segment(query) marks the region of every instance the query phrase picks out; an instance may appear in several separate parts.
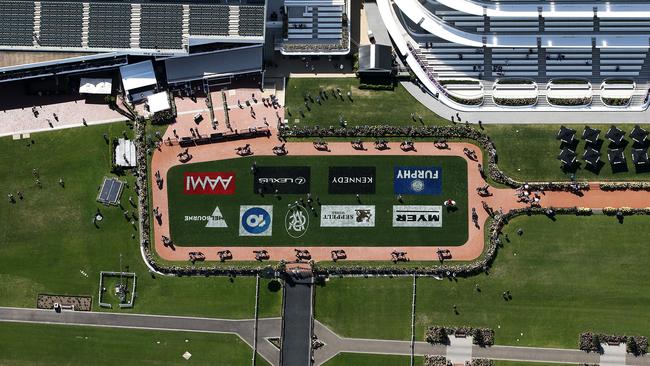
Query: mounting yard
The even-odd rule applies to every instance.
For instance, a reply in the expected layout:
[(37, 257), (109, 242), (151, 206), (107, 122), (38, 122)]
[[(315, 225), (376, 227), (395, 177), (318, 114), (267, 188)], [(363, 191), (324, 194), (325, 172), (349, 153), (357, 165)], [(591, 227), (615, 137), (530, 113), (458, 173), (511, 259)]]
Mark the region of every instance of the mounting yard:
[[(171, 168), (167, 175), (171, 236), (177, 246), (338, 246), (396, 246), (401, 245), (418, 246), (437, 245), (456, 246), (464, 244), (468, 238), (467, 209), (467, 165), (464, 159), (457, 157), (423, 156), (288, 156), (284, 157), (251, 157), (184, 165)], [(402, 203), (398, 202), (393, 184), (394, 168), (399, 166), (420, 167), (437, 167), (441, 169), (442, 190), (437, 194), (404, 194)], [(442, 208), (442, 227), (393, 227), (392, 205), (430, 205), (441, 206), (449, 197), (457, 201), (457, 211), (448, 211)], [(375, 206), (374, 225), (354, 227), (321, 227), (321, 217), (329, 205), (356, 206)], [(366, 175), (363, 169), (374, 169), (375, 193), (361, 193), (358, 201), (354, 192), (350, 191), (344, 194), (329, 193), (329, 167), (351, 167), (350, 175)], [(194, 172), (223, 172), (234, 173), (234, 192), (219, 195), (185, 194), (185, 174)], [(251, 168), (254, 163), (259, 171), (265, 170), (294, 177), (309, 175), (306, 179), (309, 188), (295, 186), (288, 191), (302, 193), (273, 193), (283, 185), (268, 186), (267, 193), (260, 195), (254, 188), (254, 177)], [(272, 227), (268, 236), (252, 236), (242, 235), (243, 210), (240, 206), (272, 206)], [(302, 199), (307, 207), (308, 192), (312, 195), (314, 211), (309, 212), (309, 228), (299, 237), (286, 228), (286, 219), (291, 205)], [(209, 218), (217, 206), (227, 227), (207, 227)]]

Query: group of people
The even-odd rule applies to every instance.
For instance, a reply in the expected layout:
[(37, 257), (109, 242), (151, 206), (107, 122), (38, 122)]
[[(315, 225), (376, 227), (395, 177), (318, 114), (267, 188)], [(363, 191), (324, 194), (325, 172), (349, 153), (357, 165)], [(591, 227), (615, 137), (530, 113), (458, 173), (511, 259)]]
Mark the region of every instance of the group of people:
[(407, 140), (405, 141), (404, 141), (400, 144), (400, 148), (404, 151), (415, 151), (414, 141)]
[(252, 154), (251, 146), (250, 144), (246, 144), (246, 145), (235, 148), (235, 152), (236, 151), (238, 155), (243, 156), (247, 156)]
[(516, 193), (515, 193), (518, 202), (522, 202), (528, 204), (532, 207), (541, 207), (540, 200), (541, 202), (541, 196), (544, 195), (544, 191), (541, 189), (534, 191), (531, 190), (529, 184), (526, 183), (520, 187), (516, 189)]

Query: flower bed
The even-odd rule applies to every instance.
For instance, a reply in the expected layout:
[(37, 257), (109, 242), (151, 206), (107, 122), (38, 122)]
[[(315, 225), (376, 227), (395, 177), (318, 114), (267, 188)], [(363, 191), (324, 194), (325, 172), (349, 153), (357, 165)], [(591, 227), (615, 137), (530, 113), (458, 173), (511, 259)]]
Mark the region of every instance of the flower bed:
[(579, 98), (553, 98), (547, 97), (549, 104), (560, 106), (582, 106), (589, 105), (592, 99), (591, 97)]
[(600, 189), (606, 191), (622, 191), (626, 190), (643, 191), (650, 191), (650, 182), (610, 182), (606, 183), (600, 183)]
[(595, 352), (602, 353), (603, 350), (601, 344), (605, 343), (610, 344), (621, 344), (625, 343), (627, 352), (637, 356), (646, 354), (648, 350), (648, 338), (643, 336), (611, 335), (587, 332), (581, 333), (579, 341), (579, 349), (588, 352)]
[(424, 366), (451, 366), (451, 362), (447, 360), (445, 356), (435, 355), (425, 355)]
[(493, 98), (495, 104), (505, 106), (528, 106), (535, 105), (537, 102), (537, 98)]
[(460, 334), (473, 337), (473, 343), (482, 347), (494, 345), (494, 330), (487, 328), (459, 327), (449, 327), (431, 326), (433, 327), (428, 327), (425, 333), (425, 341), (432, 344), (440, 344), (449, 345), (449, 335)]
[(483, 103), (483, 98), (472, 99), (468, 99), (462, 98), (449, 94), (448, 93), (448, 97), (453, 101), (460, 104), (467, 105), (475, 106), (480, 105)]
[(601, 98), (604, 104), (611, 106), (627, 106), (630, 102), (631, 98), (607, 98), (603, 97)]

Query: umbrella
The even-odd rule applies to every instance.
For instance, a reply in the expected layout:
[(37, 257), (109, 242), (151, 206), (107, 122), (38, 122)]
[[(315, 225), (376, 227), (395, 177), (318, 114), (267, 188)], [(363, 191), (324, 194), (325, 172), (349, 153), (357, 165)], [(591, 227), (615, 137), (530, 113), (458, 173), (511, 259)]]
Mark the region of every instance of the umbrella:
[(613, 143), (616, 144), (620, 144), (622, 141), (625, 135), (625, 133), (614, 125), (612, 125), (606, 134), (605, 137)]
[(611, 164), (615, 165), (620, 164), (624, 164), (625, 162), (624, 149), (619, 148), (617, 149), (608, 149), (608, 158)]
[(588, 126), (586, 126), (582, 134), (582, 139), (592, 144), (594, 144), (598, 141), (599, 135), (601, 131), (599, 129), (595, 129)]
[(573, 141), (574, 140), (576, 131), (572, 129), (561, 126), (555, 138), (565, 143), (569, 143)]
[(644, 142), (648, 136), (648, 132), (642, 128), (638, 125), (635, 125), (635, 126), (632, 131), (631, 130), (630, 136), (635, 142), (640, 143)]
[(636, 165), (641, 165), (648, 164), (649, 162), (648, 157), (647, 148), (643, 148), (645, 149), (632, 149), (632, 160), (635, 166)]
[(559, 160), (565, 165), (569, 165), (573, 164), (576, 160), (577, 155), (574, 151), (567, 148), (564, 148), (560, 153), (558, 157), (558, 161)]
[(584, 153), (583, 156), (583, 160), (588, 164), (594, 166), (596, 166), (600, 160), (600, 153), (596, 150), (592, 148), (587, 148)]

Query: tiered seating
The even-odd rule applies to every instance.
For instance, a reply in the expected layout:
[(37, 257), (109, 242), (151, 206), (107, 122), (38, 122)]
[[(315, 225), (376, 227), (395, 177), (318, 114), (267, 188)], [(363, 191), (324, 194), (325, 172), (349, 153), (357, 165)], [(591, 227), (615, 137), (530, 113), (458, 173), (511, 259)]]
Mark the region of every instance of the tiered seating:
[(141, 21), (140, 48), (163, 49), (182, 49), (182, 22), (183, 10), (182, 5), (160, 4), (156, 4), (147, 3), (141, 5)]
[(421, 42), (419, 45), (420, 58), (426, 65), (428, 70), (437, 74), (439, 78), (460, 77), (470, 77), (477, 78), (483, 73), (484, 59), (483, 49), (478, 48), (466, 47), (450, 43), (440, 42)]
[(546, 75), (550, 77), (566, 76), (567, 77), (584, 76), (588, 77), (593, 75), (592, 66), (592, 49), (575, 49), (569, 48), (565, 49), (559, 48), (551, 48), (546, 50)]
[(638, 76), (645, 61), (647, 49), (600, 49), (600, 66), (599, 75), (607, 77), (617, 76), (626, 77), (633, 77)]
[(600, 32), (630, 32), (632, 31), (637, 32), (650, 32), (650, 20), (635, 19), (621, 18), (623, 19), (608, 18), (606, 19), (600, 19)]
[(554, 19), (545, 19), (545, 32), (555, 32), (559, 33), (566, 32), (594, 32), (594, 27), (593, 20), (589, 20), (565, 19), (560, 20)]
[(207, 5), (196, 5), (192, 4), (190, 7), (190, 35), (228, 35), (229, 13), (229, 7), (224, 5), (217, 5), (213, 6)]
[(538, 66), (539, 64), (537, 48), (526, 49), (518, 48), (494, 48), (492, 51), (492, 75), (496, 77), (537, 77), (539, 73)]
[(317, 38), (322, 39), (342, 39), (342, 21), (343, 11), (342, 6), (319, 6), (317, 9), (317, 21), (318, 27), (317, 34)]
[(8, 1), (0, 3), (0, 13), (2, 16), (2, 25), (0, 28), (0, 43), (13, 46), (31, 46), (33, 42), (34, 14), (34, 3), (28, 2)]
[[(510, 32), (514, 33), (521, 32), (539, 32), (539, 19), (527, 19), (523, 20), (515, 18), (507, 18), (503, 17), (505, 18), (490, 19), (490, 32)], [(485, 28), (480, 28), (481, 33)]]
[(114, 48), (130, 48), (130, 34), (131, 6), (127, 3), (97, 3), (91, 2), (89, 5), (89, 22), (88, 45), (91, 47)]
[(82, 30), (83, 4), (80, 2), (76, 3), (66, 2), (41, 2), (41, 20), (39, 44), (43, 46), (68, 47), (82, 47)]
[(241, 5), (239, 8), (240, 13), (239, 30), (239, 36), (262, 36), (264, 31), (264, 6), (259, 6)]

